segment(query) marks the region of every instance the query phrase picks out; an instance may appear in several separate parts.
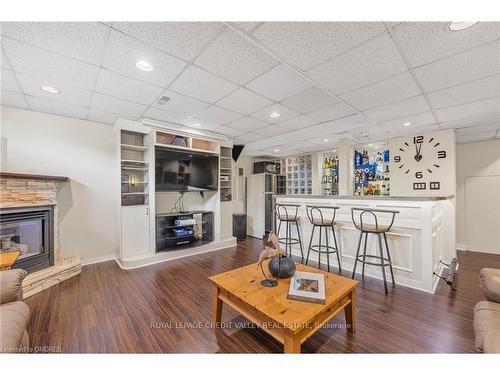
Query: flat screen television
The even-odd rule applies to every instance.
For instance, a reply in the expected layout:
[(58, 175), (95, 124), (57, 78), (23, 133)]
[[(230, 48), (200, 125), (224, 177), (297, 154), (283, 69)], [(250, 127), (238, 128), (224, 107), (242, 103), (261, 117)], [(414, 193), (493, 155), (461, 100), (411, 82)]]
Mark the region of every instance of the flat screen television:
[(189, 151), (168, 149), (160, 147), (155, 147), (155, 186), (157, 192), (177, 191), (175, 192), (218, 190), (218, 173), (219, 159), (218, 155), (193, 152)]

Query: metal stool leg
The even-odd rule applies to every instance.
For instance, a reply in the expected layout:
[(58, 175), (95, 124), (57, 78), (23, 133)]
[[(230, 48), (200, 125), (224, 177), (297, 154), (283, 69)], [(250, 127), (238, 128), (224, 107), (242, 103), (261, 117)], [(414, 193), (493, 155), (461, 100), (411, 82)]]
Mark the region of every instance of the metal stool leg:
[(328, 232), (328, 227), (325, 226), (324, 228), (325, 230), (326, 246), (327, 252), (326, 254), (327, 258), (327, 262), (328, 272), (332, 272), (330, 270), (330, 251), (329, 247)]
[(355, 261), (353, 269), (352, 276), (351, 278), (354, 279), (355, 275), (356, 268), (358, 260), (358, 258), (361, 246), (361, 243), (363, 232), (360, 231), (360, 235), (358, 243), (357, 251), (355, 259)]
[(332, 229), (334, 244), (336, 250), (336, 254), (338, 262), (339, 270), (339, 274), (340, 274), (342, 270), (341, 265), (340, 257), (339, 253), (339, 249), (337, 243), (335, 231), (335, 228), (332, 224)]
[(313, 225), (312, 231), (311, 233), (309, 245), (305, 263), (306, 265), (308, 264), (309, 256), (311, 249), (312, 242), (314, 234), (314, 231), (316, 227), (317, 226)]
[(388, 258), (392, 282), (394, 286), (395, 284), (394, 274), (393, 271), (392, 262), (389, 249), (387, 240), (385, 231), (383, 234)]
[(280, 235), (280, 231), (282, 222), (280, 219), (279, 222), (277, 232), (276, 234), (278, 238), (278, 243), (279, 241)]
[[(363, 261), (365, 261), (366, 261), (367, 242), (368, 237), (368, 233), (365, 233), (364, 250), (363, 255)], [(365, 263), (363, 262), (362, 265), (362, 279), (364, 280), (365, 267)]]
[(299, 228), (298, 221), (295, 221), (295, 223), (297, 231), (299, 243), (301, 254), (301, 263), (305, 262), (304, 261), (304, 256), (302, 244), (302, 241)]
[(321, 260), (322, 242), (322, 228), (320, 225), (319, 230), (319, 241), (318, 262), (318, 269), (321, 269)]
[(384, 262), (383, 251), (381, 235), (382, 234), (378, 233), (377, 234), (379, 245), (380, 259), (381, 263), (382, 273), (384, 284), (385, 294), (388, 294), (387, 284), (386, 277)]
[(286, 255), (290, 255), (291, 257), (291, 249), (289, 252), (290, 243), (289, 245), (290, 239), (289, 241), (290, 235), (290, 226), (289, 221), (286, 221), (286, 243), (285, 247)]

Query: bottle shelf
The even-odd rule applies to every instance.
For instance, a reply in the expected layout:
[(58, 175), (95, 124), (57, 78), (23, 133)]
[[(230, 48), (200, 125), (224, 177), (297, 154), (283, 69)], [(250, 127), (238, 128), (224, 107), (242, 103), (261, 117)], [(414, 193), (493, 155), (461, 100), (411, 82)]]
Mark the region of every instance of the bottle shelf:
[(121, 146), (122, 150), (135, 151), (144, 151), (148, 150), (148, 148), (147, 146), (143, 146), (128, 144), (121, 144)]

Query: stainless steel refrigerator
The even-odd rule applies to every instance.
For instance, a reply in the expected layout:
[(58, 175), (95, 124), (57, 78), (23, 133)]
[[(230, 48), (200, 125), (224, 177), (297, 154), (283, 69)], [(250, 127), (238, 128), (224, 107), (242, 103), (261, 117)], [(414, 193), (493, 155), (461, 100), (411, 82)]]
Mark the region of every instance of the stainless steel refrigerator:
[(273, 195), (284, 195), (286, 191), (286, 177), (282, 175), (263, 173), (248, 175), (247, 182), (247, 219), (248, 235), (257, 238), (262, 238), (268, 233), (273, 230), (274, 220), (274, 204)]

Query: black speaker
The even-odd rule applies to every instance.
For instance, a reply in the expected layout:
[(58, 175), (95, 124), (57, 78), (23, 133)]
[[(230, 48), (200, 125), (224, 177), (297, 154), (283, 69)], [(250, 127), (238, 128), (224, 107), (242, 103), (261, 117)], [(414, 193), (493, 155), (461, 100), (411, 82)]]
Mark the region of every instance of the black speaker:
[(244, 145), (234, 145), (232, 149), (232, 157), (235, 162), (237, 161), (244, 147)]

